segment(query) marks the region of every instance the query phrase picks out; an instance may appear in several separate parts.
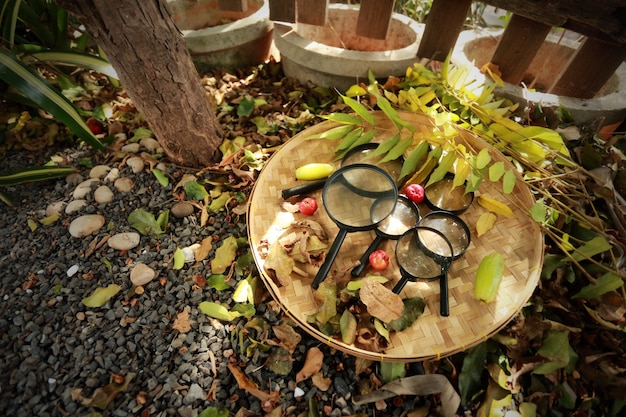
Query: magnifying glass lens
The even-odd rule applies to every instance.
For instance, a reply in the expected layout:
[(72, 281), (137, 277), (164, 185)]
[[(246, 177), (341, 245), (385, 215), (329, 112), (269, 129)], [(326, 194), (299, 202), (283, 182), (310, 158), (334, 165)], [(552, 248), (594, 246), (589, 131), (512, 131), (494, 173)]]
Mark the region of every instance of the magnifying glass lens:
[(407, 202), (403, 199), (398, 199), (398, 201), (394, 211), (378, 225), (378, 230), (385, 235), (392, 236), (399, 236), (416, 225), (419, 217), (418, 211), (410, 205), (411, 203)]
[(456, 257), (464, 253), (468, 246), (470, 237), (466, 225), (459, 219), (455, 216), (444, 213), (431, 212), (420, 221), (420, 225), (432, 228), (437, 230), (444, 234), (452, 246), (454, 256)]
[(428, 204), (433, 208), (453, 212), (461, 212), (467, 209), (471, 204), (473, 200), (473, 194), (465, 192), (465, 187), (461, 186), (454, 186), (453, 179), (447, 177), (426, 187), (425, 192), (425, 196)]

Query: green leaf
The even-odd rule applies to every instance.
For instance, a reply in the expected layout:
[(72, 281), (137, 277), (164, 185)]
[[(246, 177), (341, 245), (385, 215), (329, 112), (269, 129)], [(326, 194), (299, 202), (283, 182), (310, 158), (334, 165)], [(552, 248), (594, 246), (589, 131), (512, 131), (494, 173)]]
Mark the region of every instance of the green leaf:
[(517, 179), (517, 178), (515, 174), (512, 170), (507, 170), (504, 174), (502, 181), (503, 181), (503, 191), (505, 194), (509, 194), (513, 192)]
[(393, 148), (397, 145), (400, 140), (400, 134), (395, 134), (392, 138), (388, 139), (381, 143), (379, 143), (375, 150), (367, 155), (365, 159), (374, 158), (385, 154), (389, 152)]
[(347, 309), (345, 309), (341, 316), (340, 323), (341, 335), (343, 342), (349, 345), (353, 343), (356, 337), (357, 321), (355, 316)]
[(421, 162), (428, 151), (429, 145), (427, 141), (422, 141), (412, 150), (407, 158), (406, 158), (401, 170), (400, 176), (398, 177), (403, 178), (409, 174), (416, 171), (419, 164)]
[(228, 192), (222, 192), (219, 196), (219, 197), (213, 199), (209, 205), (208, 210), (213, 213), (216, 213), (223, 209), (231, 198), (231, 194)]
[(210, 275), (207, 281), (208, 285), (209, 285), (213, 288), (219, 291), (231, 288), (231, 286), (226, 282), (227, 276), (226, 276), (222, 274), (213, 274), (211, 275)]
[(225, 306), (212, 302), (205, 301), (200, 303), (198, 307), (201, 312), (209, 316), (219, 320), (226, 321), (231, 321), (238, 317), (242, 315), (241, 313), (228, 310)]
[(36, 230), (38, 226), (36, 222), (32, 219), (28, 218), (30, 219), (27, 219), (27, 223), (31, 231), (32, 232), (36, 231)]
[(368, 123), (372, 125), (376, 125), (375, 119), (371, 112), (362, 104), (356, 100), (350, 97), (343, 95), (340, 96), (346, 104), (357, 114), (364, 120), (368, 122)]
[(537, 352), (537, 354), (549, 360), (549, 361), (539, 366), (533, 370), (533, 373), (545, 375), (565, 367), (569, 364), (571, 348), (569, 344), (569, 332), (565, 331), (554, 331), (549, 333), (547, 337), (543, 341), (542, 345)]
[(144, 138), (153, 138), (154, 136), (153, 132), (149, 129), (140, 127), (141, 128), (138, 128), (133, 131), (133, 135), (129, 140), (129, 141), (134, 143), (139, 141)]
[(354, 147), (354, 143), (360, 138), (363, 133), (363, 128), (359, 128), (353, 130), (344, 137), (336, 147), (334, 150), (336, 152), (346, 149), (350, 149)]
[(605, 238), (601, 236), (597, 236), (584, 244), (584, 245), (576, 249), (576, 250), (572, 255), (574, 260), (579, 261), (585, 260), (590, 258), (598, 254), (602, 253), (611, 249), (612, 245)]
[(325, 119), (343, 124), (361, 125), (363, 121), (362, 119), (353, 115), (344, 113), (330, 113), (332, 114), (320, 116)]
[(403, 156), (405, 151), (411, 146), (413, 142), (413, 138), (407, 138), (399, 141), (381, 160), (380, 163), (383, 163), (389, 161), (395, 160)]
[(224, 408), (210, 407), (205, 409), (197, 416), (200, 417), (228, 417), (229, 415), (229, 410)]
[(240, 314), (244, 317), (246, 318), (250, 318), (254, 316), (256, 312), (254, 304), (235, 304), (231, 310), (231, 312)]
[(114, 296), (122, 289), (120, 285), (114, 284), (110, 284), (109, 286), (102, 288), (97, 288), (91, 295), (87, 297), (82, 299), (82, 303), (87, 307), (94, 308), (102, 307)]
[(453, 152), (448, 152), (441, 160), (438, 165), (433, 172), (432, 172), (426, 185), (426, 187), (430, 185), (443, 179), (450, 170), (457, 158), (457, 155)]
[(180, 270), (184, 265), (185, 261), (185, 257), (184, 253), (181, 248), (177, 247), (174, 254), (173, 269), (176, 270)]
[(94, 71), (116, 79), (119, 79), (118, 75), (110, 63), (106, 60), (90, 54), (78, 52), (65, 52), (48, 50), (48, 51), (37, 52), (24, 57), (24, 63), (39, 62), (50, 62), (75, 66), (94, 70)]
[(497, 182), (504, 174), (506, 170), (505, 171), (504, 163), (501, 161), (497, 161), (489, 167), (489, 180), (493, 182)]
[(0, 175), (0, 186), (11, 186), (29, 182), (34, 182), (57, 178), (65, 177), (76, 170), (72, 167), (42, 166), (31, 167), (18, 170), (8, 174)]
[(494, 300), (497, 295), (504, 273), (504, 256), (498, 252), (492, 252), (484, 257), (481, 261), (476, 272), (475, 286), (474, 291), (474, 296), (477, 300), (481, 300), (488, 303)]
[(491, 156), (490, 156), (488, 148), (483, 148), (478, 154), (476, 160), (476, 168), (480, 170), (484, 168), (488, 165), (491, 160)]
[(377, 102), (378, 106), (387, 116), (394, 124), (399, 130), (406, 128), (411, 132), (415, 132), (416, 130), (415, 126), (401, 119), (397, 112), (391, 105), (387, 99), (377, 94), (376, 93)]
[(246, 117), (251, 115), (254, 110), (255, 106), (255, 102), (254, 98), (244, 97), (240, 102), (237, 108), (237, 115), (240, 117)]
[(544, 203), (540, 200), (535, 203), (530, 209), (530, 213), (533, 220), (539, 223), (543, 223), (546, 219), (547, 211), (547, 209)]
[(406, 364), (403, 362), (393, 362), (385, 361), (380, 363), (381, 377), (385, 383), (388, 383), (406, 376)]
[(425, 300), (421, 297), (412, 297), (403, 300), (404, 306), (401, 317), (397, 319), (393, 320), (388, 323), (388, 329), (395, 331), (402, 331), (412, 326), (415, 321), (423, 314), (425, 307)]
[(475, 396), (477, 394), (483, 389), (482, 376), (483, 375), (487, 356), (487, 346), (485, 341), (469, 350), (468, 354), (464, 358), (462, 367), (458, 382), (462, 403), (466, 405), (470, 403)]
[(311, 135), (305, 138), (306, 140), (317, 139), (321, 139), (336, 140), (344, 137), (353, 130), (357, 128), (355, 125), (340, 125), (324, 131), (320, 133)]
[(214, 258), (211, 262), (211, 267), (212, 273), (216, 274), (220, 274), (226, 271), (226, 270), (234, 261), (236, 254), (238, 246), (237, 241), (233, 236), (229, 236), (223, 241), (221, 246), (216, 249)]
[(154, 168), (156, 169), (152, 169), (152, 172), (155, 177), (162, 187), (166, 187), (169, 185), (169, 181), (168, 177), (163, 174), (163, 172), (158, 169)]
[(576, 294), (572, 298), (576, 299), (579, 298), (593, 299), (601, 296), (606, 293), (623, 287), (624, 283), (623, 279), (619, 275), (612, 273), (607, 273), (596, 280), (598, 281), (596, 283), (585, 286)]
[(209, 195), (204, 186), (200, 184), (196, 181), (189, 181), (184, 184), (184, 188), (187, 195), (192, 199), (201, 201), (208, 197)]
[(344, 150), (340, 155), (338, 155), (337, 159), (340, 159), (344, 157), (350, 150), (358, 146), (363, 145), (370, 142), (374, 137), (376, 132), (373, 130), (371, 130), (362, 135), (355, 141), (352, 144), (349, 148)]
[(0, 50), (0, 78), (13, 87), (26, 97), (51, 114), (57, 119), (67, 126), (72, 132), (91, 146), (98, 150), (104, 150), (105, 146), (97, 139), (83, 120), (75, 106), (65, 97), (44, 80), (22, 63), (16, 59), (8, 52)]
[(146, 211), (142, 209), (138, 209), (129, 214), (128, 221), (130, 226), (136, 229), (140, 234), (145, 235), (149, 235), (151, 234), (159, 237), (164, 231), (159, 223), (158, 223), (153, 214)]

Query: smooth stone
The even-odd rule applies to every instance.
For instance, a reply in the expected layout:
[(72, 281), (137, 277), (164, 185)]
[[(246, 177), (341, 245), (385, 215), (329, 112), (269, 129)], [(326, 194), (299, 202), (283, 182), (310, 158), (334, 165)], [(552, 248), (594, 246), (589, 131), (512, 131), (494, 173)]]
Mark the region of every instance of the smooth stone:
[(95, 214), (90, 215), (84, 215), (79, 217), (75, 219), (70, 223), (69, 230), (70, 235), (74, 237), (79, 238), (87, 236), (97, 231), (104, 226), (105, 222), (105, 218), (101, 215)]
[(149, 151), (153, 152), (157, 151), (160, 146), (159, 142), (156, 139), (152, 138), (147, 137), (143, 138), (139, 141), (140, 145), (147, 149)]
[(129, 250), (135, 247), (139, 244), (140, 240), (140, 234), (133, 232), (126, 232), (122, 233), (119, 233), (111, 237), (107, 242), (110, 247), (117, 250)]
[(144, 160), (140, 157), (131, 157), (126, 160), (126, 164), (130, 167), (134, 174), (135, 173), (139, 173), (144, 169), (145, 165)]
[(120, 172), (118, 168), (112, 168), (108, 173), (104, 179), (108, 182), (113, 182), (119, 178), (120, 174)]
[(130, 279), (134, 286), (139, 286), (144, 285), (150, 282), (156, 276), (156, 272), (148, 266), (142, 263), (138, 263), (132, 268), (130, 275)]
[(87, 206), (87, 201), (83, 199), (76, 199), (78, 200), (74, 200), (67, 204), (65, 208), (65, 213), (68, 214), (72, 214), (79, 211), (81, 209), (86, 206)]
[(131, 179), (127, 177), (123, 177), (116, 180), (115, 179), (114, 185), (115, 189), (119, 192), (127, 192), (131, 191), (134, 187), (134, 181)]
[(71, 277), (77, 273), (79, 269), (79, 266), (75, 264), (76, 265), (72, 265), (66, 272), (67, 276), (70, 277)]
[(61, 213), (66, 203), (62, 201), (58, 201), (48, 205), (45, 212), (46, 216), (51, 216), (58, 213)]
[(105, 176), (111, 169), (109, 166), (105, 165), (96, 165), (90, 170), (89, 175), (90, 178), (97, 178), (99, 179)]
[(98, 183), (101, 181), (99, 179), (95, 178), (90, 178), (80, 183), (74, 191), (73, 194), (73, 198), (76, 199), (81, 199), (91, 192), (92, 183), (93, 184)]
[(76, 186), (77, 185), (84, 181), (84, 177), (79, 173), (75, 172), (70, 174), (65, 178), (68, 185)]
[(110, 188), (109, 187), (105, 185), (101, 185), (95, 190), (94, 194), (94, 198), (96, 202), (101, 204), (106, 203), (113, 201), (114, 195)]
[(140, 144), (138, 143), (131, 143), (122, 147), (121, 151), (127, 153), (135, 153), (139, 152), (140, 148)]
[(186, 201), (181, 201), (183, 202), (178, 202), (173, 205), (171, 209), (171, 213), (174, 217), (179, 218), (183, 218), (190, 215), (194, 213), (194, 206), (190, 203)]

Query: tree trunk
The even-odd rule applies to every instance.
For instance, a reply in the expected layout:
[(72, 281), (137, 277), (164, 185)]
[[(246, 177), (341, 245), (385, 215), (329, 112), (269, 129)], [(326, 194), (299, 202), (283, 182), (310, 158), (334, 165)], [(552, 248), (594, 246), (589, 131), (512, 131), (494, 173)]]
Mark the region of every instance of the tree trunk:
[(128, 0), (117, 2), (106, 0), (56, 0), (58, 4), (78, 18), (97, 44), (101, 47), (116, 70), (122, 84), (137, 108), (143, 115), (169, 158), (175, 163), (186, 166), (199, 167), (210, 165), (221, 158), (218, 148), (222, 140), (222, 132), (212, 107), (200, 82), (200, 78), (188, 52), (184, 40), (175, 25), (164, 0)]

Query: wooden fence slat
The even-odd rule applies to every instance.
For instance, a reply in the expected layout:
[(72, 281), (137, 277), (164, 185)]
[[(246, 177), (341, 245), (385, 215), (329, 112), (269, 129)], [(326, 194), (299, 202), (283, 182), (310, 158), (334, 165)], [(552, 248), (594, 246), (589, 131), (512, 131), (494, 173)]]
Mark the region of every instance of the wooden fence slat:
[(427, 18), (423, 36), (418, 49), (417, 55), (422, 58), (433, 59), (442, 61), (454, 47), (459, 34), (462, 29), (472, 1), (470, 0), (433, 0), (432, 6), (429, 14)]
[(246, 0), (218, 0), (218, 6), (219, 10), (239, 12), (243, 12), (247, 10), (248, 5)]
[(269, 6), (270, 14), (269, 19), (273, 21), (296, 23), (296, 9), (295, 0), (269, 0)]
[(394, 6), (395, 0), (361, 0), (359, 13), (356, 31), (357, 35), (378, 39), (386, 39)]
[(296, 20), (298, 23), (302, 23), (321, 26), (325, 26), (327, 18), (328, 0), (296, 0)]
[(525, 73), (532, 61), (551, 29), (551, 26), (514, 14), (511, 18), (500, 40), (491, 60), (492, 63), (498, 66), (502, 74), (502, 79), (514, 85), (518, 85), (523, 79)]
[(569, 61), (565, 69), (561, 72), (548, 92), (553, 94), (565, 96), (573, 96), (579, 98), (593, 98), (596, 94), (622, 63), (626, 57), (626, 45), (617, 46), (592, 39), (586, 38)]

